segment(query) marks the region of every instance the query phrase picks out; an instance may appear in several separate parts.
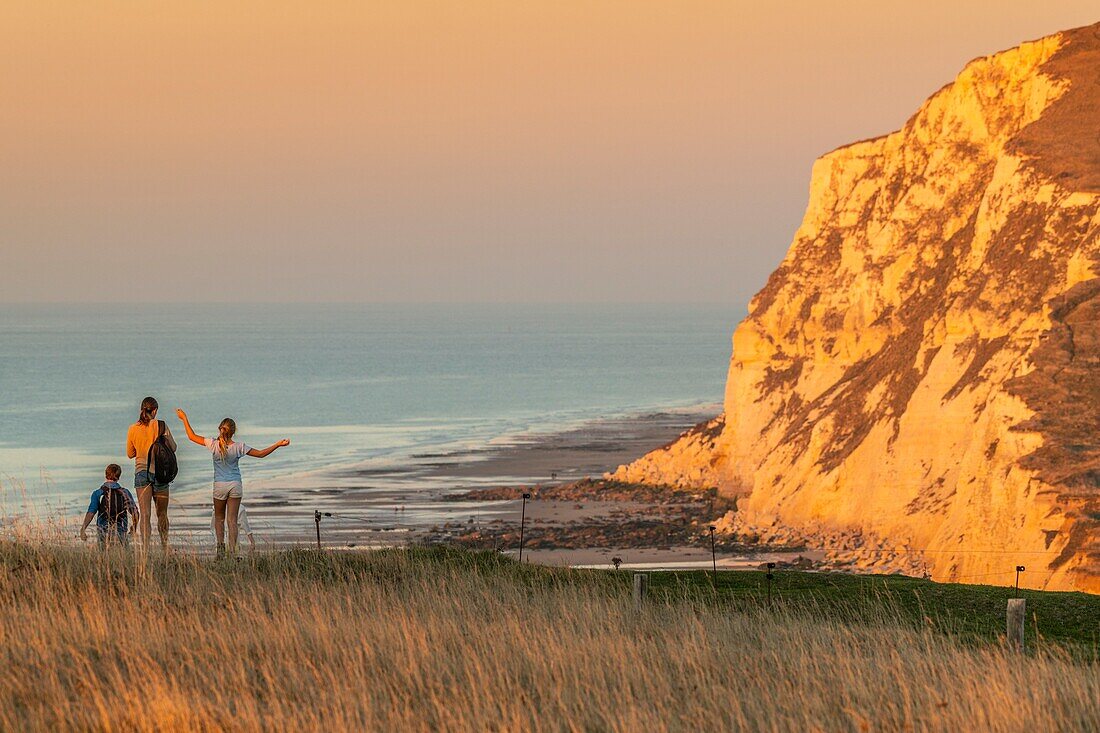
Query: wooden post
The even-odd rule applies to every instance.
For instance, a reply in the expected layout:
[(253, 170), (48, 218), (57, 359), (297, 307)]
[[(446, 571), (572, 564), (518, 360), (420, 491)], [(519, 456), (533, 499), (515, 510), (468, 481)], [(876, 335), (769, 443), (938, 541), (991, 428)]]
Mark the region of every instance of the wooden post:
[(522, 563), (522, 559), (524, 542), (525, 512), (526, 501), (531, 498), (531, 494), (527, 492), (522, 493), (521, 522), (518, 556), (518, 562)]
[(1015, 598), (1007, 600), (1006, 635), (1009, 646), (1018, 650), (1022, 650), (1024, 645), (1025, 623), (1026, 619), (1025, 604), (1025, 599)]
[(639, 608), (643, 605), (646, 595), (648, 584), (648, 574), (642, 573), (635, 573), (633, 576), (633, 596), (635, 607)]
[(710, 544), (712, 555), (712, 583), (716, 588), (717, 580), (716, 558), (715, 549), (715, 533), (716, 527), (712, 525), (708, 527), (710, 535)]

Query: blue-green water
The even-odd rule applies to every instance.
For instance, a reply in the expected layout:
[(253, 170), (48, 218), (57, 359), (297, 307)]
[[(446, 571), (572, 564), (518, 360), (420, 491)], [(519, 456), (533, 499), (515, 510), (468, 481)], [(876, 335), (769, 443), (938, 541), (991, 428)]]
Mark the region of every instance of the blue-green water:
[(126, 486), (133, 476), (124, 452), (125, 434), (144, 395), (153, 395), (181, 445), (179, 491), (209, 486), (209, 455), (186, 441), (174, 410), (184, 406), (199, 433), (212, 434), (223, 416), (237, 418), (240, 439), (259, 447), (288, 436), (293, 446), (246, 467), (246, 480), (318, 471), (387, 456), (395, 460), (430, 447), (477, 444), (514, 431), (551, 429), (602, 416), (721, 401), (732, 328), (744, 310), (735, 306), (599, 305), (280, 305), (36, 306), (4, 305), (0, 307), (0, 483), (7, 502), (25, 493), (36, 504), (73, 507), (100, 483), (106, 462), (122, 463)]

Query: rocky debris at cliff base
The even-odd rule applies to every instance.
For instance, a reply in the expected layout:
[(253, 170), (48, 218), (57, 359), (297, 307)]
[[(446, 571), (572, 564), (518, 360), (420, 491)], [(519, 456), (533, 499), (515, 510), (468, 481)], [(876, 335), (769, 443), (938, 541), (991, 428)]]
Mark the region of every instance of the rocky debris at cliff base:
[(861, 532), (810, 525), (794, 528), (782, 525), (775, 517), (760, 524), (750, 524), (733, 512), (714, 522), (719, 534), (734, 544), (745, 546), (763, 545), (770, 549), (793, 549), (814, 548), (824, 551), (824, 559), (817, 567), (841, 570), (872, 570), (879, 573), (897, 573), (917, 577), (929, 577), (929, 566), (923, 557), (907, 543), (875, 537)]
[[(558, 485), (512, 486), (478, 489), (452, 494), (447, 500), (456, 502), (519, 501), (524, 493), (529, 494), (524, 545), (532, 549), (576, 550), (599, 548), (637, 548), (710, 547), (710, 523), (734, 509), (734, 503), (711, 490), (678, 491), (672, 488), (590, 478)], [(519, 539), (519, 515), (511, 520), (497, 519), (487, 523), (450, 523), (434, 528), (424, 536), (424, 541), (452, 543), (472, 548), (487, 549), (517, 546)], [(758, 546), (744, 546), (726, 537), (717, 536), (714, 549), (724, 552), (766, 549)]]
[[(919, 557), (911, 556), (905, 544), (876, 541), (862, 534), (818, 528), (809, 533), (785, 526), (774, 518), (762, 524), (746, 525), (737, 518), (735, 500), (720, 496), (713, 489), (689, 490), (604, 479), (588, 479), (556, 485), (510, 486), (470, 490), (450, 495), (447, 501), (519, 501), (524, 493), (529, 493), (524, 547), (534, 550), (563, 550), (690, 547), (709, 549), (711, 545), (710, 526), (715, 526), (714, 549), (722, 554), (753, 554), (769, 552), (795, 552), (822, 548), (825, 552), (821, 561), (807, 558), (783, 565), (788, 568), (850, 570), (867, 567), (878, 572), (923, 576), (927, 571)], [(513, 520), (497, 519), (486, 523), (454, 522), (433, 528), (422, 537), (425, 542), (454, 544), (473, 549), (509, 549), (519, 546), (519, 515)]]
[(686, 504), (705, 506), (717, 517), (736, 508), (735, 500), (719, 495), (715, 488), (682, 490), (669, 486), (635, 483), (604, 479), (585, 478), (574, 482), (546, 485), (542, 484), (530, 485), (505, 486), (465, 491), (443, 497), (447, 501), (493, 501), (520, 500), (523, 493), (529, 493), (532, 500), (550, 500), (568, 502), (594, 501), (599, 502), (630, 502), (659, 505)]

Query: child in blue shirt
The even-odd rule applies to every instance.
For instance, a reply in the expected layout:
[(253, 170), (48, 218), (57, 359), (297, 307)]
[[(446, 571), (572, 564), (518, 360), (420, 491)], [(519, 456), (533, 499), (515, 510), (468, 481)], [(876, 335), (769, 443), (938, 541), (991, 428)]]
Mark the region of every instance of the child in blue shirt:
[[(105, 470), (105, 481), (100, 488), (92, 492), (90, 502), (80, 532), (81, 539), (87, 541), (87, 529), (94, 517), (97, 525), (98, 543), (101, 549), (116, 541), (124, 547), (129, 546), (129, 533), (136, 529), (138, 517), (137, 505), (132, 493), (118, 484), (118, 480), (121, 476), (121, 467), (117, 464), (109, 464)], [(128, 516), (133, 519), (133, 526), (128, 526)]]

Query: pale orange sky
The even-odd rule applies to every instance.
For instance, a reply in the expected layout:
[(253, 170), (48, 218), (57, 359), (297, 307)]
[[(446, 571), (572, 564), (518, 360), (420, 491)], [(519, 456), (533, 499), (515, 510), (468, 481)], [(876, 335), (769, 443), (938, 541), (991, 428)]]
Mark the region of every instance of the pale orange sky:
[(59, 2), (40, 0), (0, 6), (0, 301), (206, 300), (711, 301), (744, 303), (781, 259), (803, 212), (812, 159), (838, 145), (895, 129), (971, 58), (1100, 18), (1095, 1), (1077, 2), (742, 2), (397, 1), (333, 2)]

